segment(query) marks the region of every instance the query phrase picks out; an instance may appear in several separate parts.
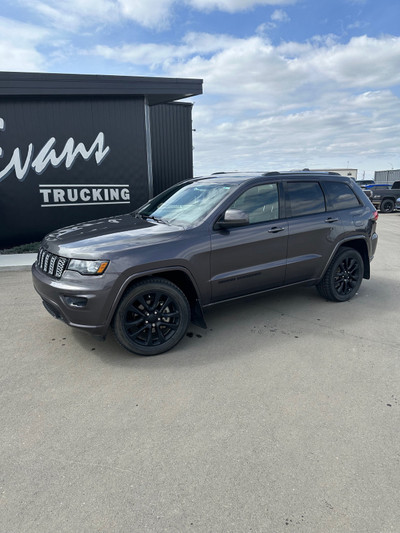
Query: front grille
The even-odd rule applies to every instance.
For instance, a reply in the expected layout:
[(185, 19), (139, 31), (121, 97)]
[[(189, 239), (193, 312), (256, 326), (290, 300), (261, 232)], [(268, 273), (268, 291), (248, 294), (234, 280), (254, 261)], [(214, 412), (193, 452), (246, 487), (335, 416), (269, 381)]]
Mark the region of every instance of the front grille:
[(41, 248), (39, 251), (37, 258), (37, 267), (42, 271), (50, 276), (60, 279), (67, 265), (68, 259), (51, 253)]

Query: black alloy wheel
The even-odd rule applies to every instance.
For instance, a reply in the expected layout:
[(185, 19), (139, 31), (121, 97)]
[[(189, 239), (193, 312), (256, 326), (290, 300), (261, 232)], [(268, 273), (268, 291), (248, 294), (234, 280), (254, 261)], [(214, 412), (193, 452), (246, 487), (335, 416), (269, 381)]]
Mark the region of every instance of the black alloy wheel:
[(186, 332), (190, 317), (190, 309), (188, 301), (183, 292), (174, 284), (162, 278), (155, 278), (139, 282), (130, 289), (123, 297), (118, 307), (114, 318), (113, 325), (115, 335), (120, 344), (128, 350), (141, 355), (157, 355), (170, 349), (180, 341)]
[(395, 204), (393, 200), (391, 199), (385, 199), (381, 202), (380, 207), (380, 211), (384, 213), (389, 213), (393, 212)]
[(349, 248), (342, 248), (335, 256), (321, 281), (317, 286), (319, 293), (325, 298), (332, 301), (342, 302), (350, 300), (357, 292), (361, 284), (364, 273), (364, 265), (362, 257), (356, 250)]

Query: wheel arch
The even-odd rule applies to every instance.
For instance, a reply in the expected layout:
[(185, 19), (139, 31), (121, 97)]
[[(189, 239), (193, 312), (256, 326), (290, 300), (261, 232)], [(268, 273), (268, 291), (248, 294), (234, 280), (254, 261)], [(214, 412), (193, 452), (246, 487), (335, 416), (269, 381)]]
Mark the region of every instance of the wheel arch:
[(202, 309), (197, 288), (189, 273), (185, 270), (176, 268), (158, 271), (153, 271), (141, 273), (132, 276), (127, 279), (121, 288), (116, 297), (113, 304), (109, 319), (110, 324), (113, 320), (119, 303), (128, 290), (130, 290), (132, 286), (141, 281), (147, 280), (151, 280), (155, 278), (162, 278), (168, 280), (179, 288), (185, 295), (189, 303), (191, 314), (191, 322), (196, 325), (205, 329), (207, 328)]
[(364, 270), (363, 279), (370, 279), (370, 263), (369, 259), (368, 246), (366, 240), (363, 238), (359, 238), (355, 239), (350, 239), (346, 241), (339, 243), (333, 252), (322, 274), (321, 280), (329, 266), (337, 253), (346, 248), (351, 248), (357, 251), (361, 256), (363, 260)]

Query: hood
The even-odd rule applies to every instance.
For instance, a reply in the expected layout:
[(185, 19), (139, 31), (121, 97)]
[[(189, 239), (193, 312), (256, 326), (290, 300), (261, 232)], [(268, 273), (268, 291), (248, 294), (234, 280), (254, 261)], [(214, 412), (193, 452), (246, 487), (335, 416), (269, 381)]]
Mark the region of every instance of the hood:
[(181, 227), (160, 223), (147, 219), (135, 218), (131, 213), (114, 217), (106, 218), (85, 222), (59, 229), (48, 234), (42, 242), (43, 248), (55, 254), (69, 258), (76, 257), (83, 259), (102, 259), (125, 250), (157, 243), (162, 241), (164, 243), (182, 231)]

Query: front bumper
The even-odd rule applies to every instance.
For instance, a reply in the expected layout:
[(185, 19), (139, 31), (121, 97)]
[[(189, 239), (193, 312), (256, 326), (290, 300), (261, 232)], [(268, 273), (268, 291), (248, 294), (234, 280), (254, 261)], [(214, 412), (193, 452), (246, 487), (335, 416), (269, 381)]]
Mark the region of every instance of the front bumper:
[(40, 296), (47, 311), (56, 318), (61, 320), (70, 326), (83, 330), (98, 336), (105, 337), (112, 317), (110, 311), (113, 307), (113, 288), (115, 281), (115, 276), (106, 273), (101, 276), (83, 276), (76, 272), (65, 271), (61, 279), (55, 279), (42, 272), (35, 263), (32, 267), (33, 286)]

